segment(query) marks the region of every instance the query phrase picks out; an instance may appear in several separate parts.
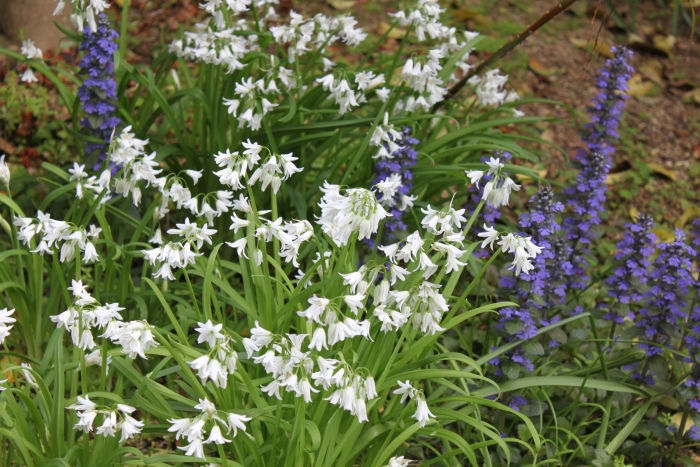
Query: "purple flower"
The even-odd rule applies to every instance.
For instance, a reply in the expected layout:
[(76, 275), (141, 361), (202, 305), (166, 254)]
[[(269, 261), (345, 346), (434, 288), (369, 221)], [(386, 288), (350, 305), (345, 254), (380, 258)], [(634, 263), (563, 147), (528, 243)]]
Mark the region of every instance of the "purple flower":
[[(395, 181), (397, 185), (392, 191), (392, 196), (388, 197), (378, 190), (377, 199), (390, 214), (385, 223), (385, 227), (388, 231), (387, 235), (388, 239), (396, 239), (395, 232), (406, 230), (406, 226), (402, 220), (403, 214), (412, 204), (413, 199), (410, 195), (413, 176), (410, 168), (416, 165), (417, 153), (413, 147), (420, 142), (411, 136), (412, 128), (404, 127), (401, 133), (401, 138), (396, 142), (400, 148), (389, 157), (380, 159), (375, 165), (375, 176), (372, 183), (374, 187), (383, 182)], [(367, 242), (372, 248), (374, 242), (368, 238)]]
[(606, 196), (605, 180), (612, 163), (611, 156), (614, 152), (613, 142), (618, 138), (617, 129), (627, 95), (627, 82), (633, 71), (628, 62), (633, 53), (624, 48), (613, 48), (614, 57), (608, 60), (603, 68), (598, 71), (596, 82), (599, 92), (588, 109), (592, 121), (584, 127), (583, 138), (586, 148), (578, 153), (577, 159), (581, 166), (581, 171), (576, 177), (574, 185), (564, 189), (564, 193), (568, 196), (567, 204), (570, 209), (570, 214), (564, 221), (566, 237), (572, 247), (571, 262), (573, 267), (572, 274), (567, 275), (567, 282), (570, 287), (584, 288), (587, 282), (586, 259), (588, 247), (594, 235), (593, 229), (600, 224)]
[[(606, 280), (609, 295), (615, 298), (620, 302), (626, 304), (640, 303), (644, 296), (643, 288), (648, 282), (650, 259), (654, 252), (654, 245), (657, 237), (650, 231), (654, 227), (653, 217), (641, 213), (635, 223), (626, 224), (626, 230), (621, 241), (616, 246), (616, 252), (613, 257), (621, 263), (613, 270)], [(604, 316), (604, 319), (613, 320), (618, 323), (622, 322), (624, 317), (612, 311), (608, 311)]]
[(115, 127), (120, 124), (120, 119), (114, 115), (116, 97), (116, 82), (113, 76), (114, 60), (114, 54), (118, 48), (115, 41), (118, 36), (117, 32), (110, 28), (108, 18), (103, 14), (98, 17), (98, 28), (96, 32), (91, 32), (89, 26), (84, 29), (80, 50), (85, 52), (80, 62), (80, 72), (85, 78), (77, 93), (86, 117), (81, 123), (89, 131), (90, 135), (99, 139), (104, 143), (89, 142), (86, 146), (86, 153), (97, 155), (97, 162), (93, 170), (98, 170), (105, 159), (108, 145)]
[(695, 251), (685, 243), (685, 232), (676, 229), (674, 242), (659, 244), (657, 257), (654, 261), (652, 270), (649, 277), (649, 289), (644, 293), (645, 302), (643, 307), (639, 310), (637, 324), (643, 331), (645, 340), (656, 343), (660, 345), (638, 344), (646, 350), (647, 355), (661, 354), (663, 350), (661, 346), (670, 344), (673, 337), (680, 333), (680, 329), (696, 326), (698, 321), (693, 319), (694, 315), (691, 311), (687, 310), (686, 298), (690, 287), (695, 285), (695, 280), (692, 275), (692, 259), (695, 255)]

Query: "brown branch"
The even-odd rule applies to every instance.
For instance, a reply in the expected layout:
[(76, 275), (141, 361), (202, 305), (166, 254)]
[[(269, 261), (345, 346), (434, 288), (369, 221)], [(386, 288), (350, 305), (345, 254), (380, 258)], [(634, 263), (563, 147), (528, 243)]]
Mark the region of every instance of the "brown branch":
[(460, 91), (466, 84), (470, 78), (480, 73), (491, 65), (526, 39), (537, 30), (567, 8), (578, 0), (565, 0), (560, 2), (545, 13), (540, 18), (525, 29), (514, 38), (485, 60), (480, 63), (463, 77), (454, 85), (450, 88), (444, 100), (434, 105), (432, 110), (433, 112)]

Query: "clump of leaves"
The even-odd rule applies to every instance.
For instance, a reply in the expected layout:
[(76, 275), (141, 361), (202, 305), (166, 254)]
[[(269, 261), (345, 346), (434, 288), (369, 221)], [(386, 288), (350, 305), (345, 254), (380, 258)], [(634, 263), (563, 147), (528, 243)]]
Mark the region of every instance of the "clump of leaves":
[[(28, 165), (33, 157), (41, 157), (59, 162), (66, 162), (69, 154), (73, 153), (69, 135), (65, 128), (65, 121), (69, 119), (69, 115), (64, 107), (60, 103), (57, 96), (45, 87), (41, 86), (27, 86), (20, 81), (18, 74), (13, 70), (6, 74), (3, 85), (0, 89), (0, 135), (16, 148), (14, 152), (25, 157), (24, 164)], [(37, 159), (36, 164), (40, 163)]]

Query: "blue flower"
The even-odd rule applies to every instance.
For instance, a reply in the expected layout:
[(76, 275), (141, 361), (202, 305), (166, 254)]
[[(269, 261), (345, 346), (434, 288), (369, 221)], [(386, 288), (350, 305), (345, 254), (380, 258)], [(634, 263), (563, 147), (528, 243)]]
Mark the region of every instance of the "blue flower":
[(98, 28), (96, 32), (91, 32), (89, 26), (84, 29), (80, 50), (85, 52), (80, 62), (80, 72), (85, 78), (77, 93), (86, 117), (81, 123), (91, 135), (104, 142), (102, 143), (91, 142), (86, 145), (86, 153), (96, 155), (98, 161), (93, 170), (98, 170), (104, 161), (110, 139), (115, 127), (120, 124), (120, 119), (114, 115), (116, 98), (116, 82), (113, 76), (114, 68), (114, 54), (117, 49), (116, 40), (118, 33), (109, 27), (109, 21), (104, 14), (98, 17)]

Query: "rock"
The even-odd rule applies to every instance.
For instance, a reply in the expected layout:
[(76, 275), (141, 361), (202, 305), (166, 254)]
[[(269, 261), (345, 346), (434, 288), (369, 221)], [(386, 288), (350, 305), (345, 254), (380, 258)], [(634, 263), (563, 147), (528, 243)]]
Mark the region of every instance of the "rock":
[(36, 45), (43, 50), (57, 48), (60, 39), (64, 37), (62, 32), (54, 25), (55, 20), (66, 27), (70, 26), (68, 11), (68, 5), (62, 15), (53, 16), (53, 12), (56, 6), (56, 0), (0, 0), (0, 31), (10, 39), (18, 43), (23, 39), (32, 39)]

